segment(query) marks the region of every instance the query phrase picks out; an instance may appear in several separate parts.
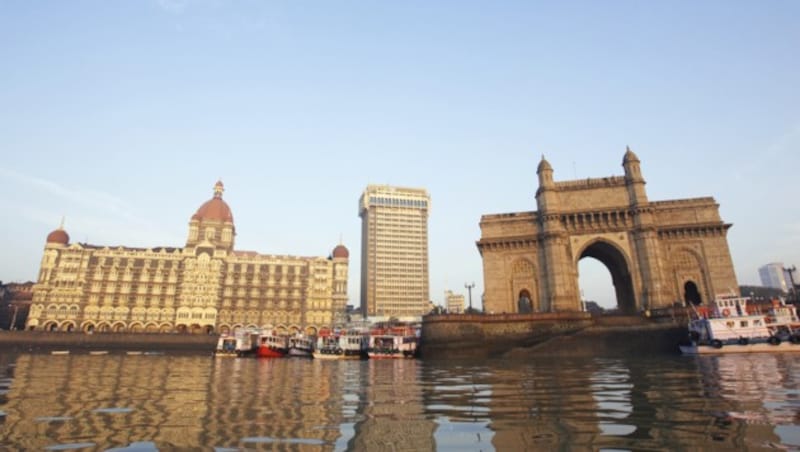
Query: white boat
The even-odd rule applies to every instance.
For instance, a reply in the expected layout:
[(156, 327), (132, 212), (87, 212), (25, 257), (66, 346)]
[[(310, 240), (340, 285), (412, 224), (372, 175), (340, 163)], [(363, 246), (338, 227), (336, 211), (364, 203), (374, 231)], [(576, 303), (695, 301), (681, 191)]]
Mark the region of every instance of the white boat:
[(218, 357), (237, 357), (251, 355), (255, 355), (257, 349), (259, 345), (259, 339), (261, 332), (248, 329), (236, 331), (233, 335), (227, 334), (222, 334), (218, 339), (214, 355)]
[(89, 354), (92, 355), (106, 355), (110, 352), (103, 350), (99, 351), (90, 351)]
[(309, 337), (298, 334), (289, 337), (288, 355), (294, 357), (305, 357), (312, 358), (314, 340)]
[(323, 333), (318, 336), (316, 346), (312, 356), (316, 359), (362, 359), (368, 357), (367, 352), (369, 341), (369, 336), (366, 331), (354, 330), (347, 330)]
[(392, 325), (390, 326), (377, 326), (370, 331), (368, 350), (368, 358), (373, 359), (402, 358), (412, 358), (417, 357), (419, 337), (419, 329), (411, 325)]
[(781, 351), (800, 352), (800, 322), (793, 306), (787, 306), (780, 300), (775, 300), (765, 314), (759, 311), (748, 297), (722, 296), (714, 300), (708, 308), (695, 308), (688, 325), (689, 339), (684, 343), (678, 344), (681, 352), (688, 355), (730, 353), (769, 352)]
[(51, 355), (68, 355), (70, 352), (67, 350), (53, 350), (55, 351), (51, 351)]

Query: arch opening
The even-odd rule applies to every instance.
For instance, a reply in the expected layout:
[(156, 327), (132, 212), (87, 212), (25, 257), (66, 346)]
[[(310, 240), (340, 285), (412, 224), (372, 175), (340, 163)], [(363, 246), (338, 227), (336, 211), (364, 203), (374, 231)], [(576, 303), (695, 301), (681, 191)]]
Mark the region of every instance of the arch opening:
[[(631, 274), (627, 261), (621, 251), (609, 243), (602, 241), (597, 241), (584, 249), (579, 258), (579, 279), (578, 284), (580, 291), (581, 301), (586, 303), (585, 309), (592, 311), (610, 310), (628, 314), (636, 313), (637, 307)], [(610, 281), (611, 287), (607, 287)]]
[(697, 306), (702, 304), (702, 298), (699, 291), (697, 284), (693, 281), (689, 280), (684, 285), (684, 301), (687, 306), (691, 306), (692, 305)]

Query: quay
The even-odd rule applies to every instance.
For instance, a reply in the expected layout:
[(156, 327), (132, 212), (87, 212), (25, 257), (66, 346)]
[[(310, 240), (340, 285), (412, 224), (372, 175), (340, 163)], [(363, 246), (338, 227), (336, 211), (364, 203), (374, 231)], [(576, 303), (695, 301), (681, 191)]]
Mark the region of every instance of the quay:
[(423, 357), (433, 359), (470, 358), (490, 358), (521, 359), (537, 356), (566, 357), (589, 356), (614, 356), (640, 353), (657, 354), (678, 354), (678, 341), (686, 337), (686, 323), (681, 312), (677, 315), (671, 309), (642, 315), (593, 315), (583, 312), (477, 315), (430, 315), (423, 318), (421, 337), (421, 352)]
[[(421, 356), (425, 359), (479, 359), (494, 358), (523, 359), (534, 356), (607, 356), (636, 353), (653, 353), (670, 354), (677, 353), (677, 343), (686, 336), (686, 321), (673, 313), (647, 316), (639, 315), (610, 315), (594, 316), (584, 312), (466, 315), (461, 314), (431, 315), (423, 317), (420, 341)], [(111, 352), (154, 351), (209, 353), (214, 351), (219, 336), (214, 334), (160, 333), (96, 333), (35, 331), (0, 331), (0, 350), (15, 352), (49, 352), (54, 350), (91, 351), (106, 350)]]
[(218, 335), (166, 333), (96, 333), (33, 331), (0, 331), (0, 350), (14, 352), (49, 352), (54, 350), (91, 351), (105, 350), (110, 351), (157, 351), (213, 353), (217, 342)]

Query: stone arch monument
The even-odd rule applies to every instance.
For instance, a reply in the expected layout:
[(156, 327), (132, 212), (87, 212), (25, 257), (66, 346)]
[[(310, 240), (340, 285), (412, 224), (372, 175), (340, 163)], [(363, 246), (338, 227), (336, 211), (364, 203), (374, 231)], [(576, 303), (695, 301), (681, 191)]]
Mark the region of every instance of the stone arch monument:
[(578, 262), (585, 257), (592, 257), (602, 262), (610, 270), (619, 308), (629, 313), (681, 303), (705, 304), (719, 293), (739, 291), (726, 237), (730, 225), (721, 221), (718, 203), (711, 197), (661, 201), (648, 201), (638, 157), (628, 148), (623, 159), (624, 175), (554, 182), (552, 167), (543, 156), (537, 170), (539, 187), (536, 193), (537, 211), (483, 215), (480, 222), (481, 237), (477, 244), (482, 257), (484, 277), (484, 307), (487, 312), (499, 313), (573, 311), (582, 309), (578, 284)]

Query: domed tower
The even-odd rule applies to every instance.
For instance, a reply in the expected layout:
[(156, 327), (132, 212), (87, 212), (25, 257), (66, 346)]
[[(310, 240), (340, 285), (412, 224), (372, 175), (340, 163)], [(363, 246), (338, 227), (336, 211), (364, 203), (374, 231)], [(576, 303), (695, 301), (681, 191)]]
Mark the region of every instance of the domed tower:
[(631, 205), (643, 205), (648, 203), (645, 187), (646, 183), (642, 175), (640, 165), (640, 161), (638, 157), (630, 148), (626, 146), (626, 152), (623, 159), (622, 165), (625, 172), (625, 180)]
[(348, 299), (348, 282), (349, 250), (341, 243), (333, 249), (331, 256), (334, 268), (333, 269), (333, 309), (334, 313), (344, 313)]
[(189, 236), (186, 244), (186, 248), (205, 247), (212, 247), (218, 250), (233, 251), (235, 231), (231, 210), (227, 203), (222, 199), (224, 188), (222, 181), (218, 181), (214, 186), (214, 193), (212, 198), (204, 203), (191, 218), (189, 225)]
[(553, 168), (542, 154), (542, 158), (537, 168), (537, 172), (539, 183), (539, 187), (536, 194), (537, 204), (538, 211), (542, 214), (557, 207), (555, 204), (557, 203), (557, 195), (555, 189), (555, 184), (553, 178)]

